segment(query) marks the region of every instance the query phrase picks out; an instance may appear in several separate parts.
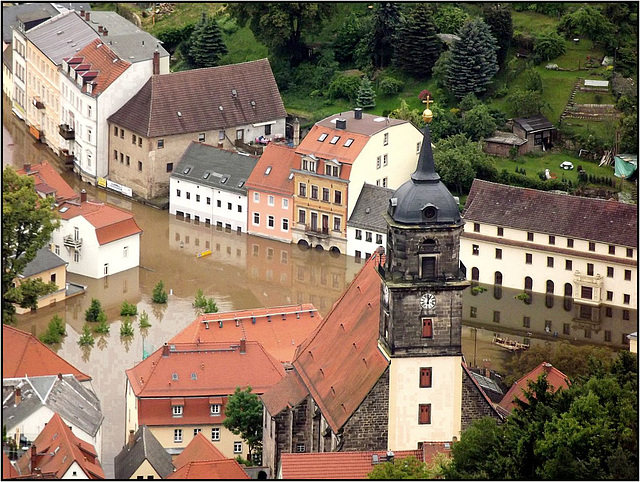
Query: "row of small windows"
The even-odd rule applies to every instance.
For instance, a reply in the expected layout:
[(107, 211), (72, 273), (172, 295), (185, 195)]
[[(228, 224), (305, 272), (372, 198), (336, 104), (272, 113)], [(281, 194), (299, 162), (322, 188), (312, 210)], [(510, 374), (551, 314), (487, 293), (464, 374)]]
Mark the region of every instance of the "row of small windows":
[[(322, 214), (322, 223), (321, 227), (318, 223), (318, 213), (311, 211), (310, 214), (310, 227), (311, 231), (321, 232), (328, 233), (329, 229), (329, 214)], [(307, 211), (303, 209), (298, 209), (298, 223), (307, 225)], [(341, 217), (334, 215), (333, 218), (333, 231), (342, 231)]]
[[(182, 417), (184, 412), (184, 405), (172, 405), (172, 413), (173, 417)], [(210, 415), (217, 416), (221, 414), (221, 404), (210, 404)], [(197, 379), (197, 374), (192, 372), (192, 380)], [(177, 375), (175, 372), (172, 377), (173, 380), (177, 380)]]
[[(221, 440), (220, 435), (220, 428), (211, 428), (211, 442), (217, 442)], [(183, 440), (183, 429), (174, 429), (174, 443), (181, 443)], [(233, 448), (235, 454), (242, 454), (242, 441), (234, 441), (234, 450)], [(193, 428), (193, 437), (197, 436), (203, 430), (200, 428)]]
[[(123, 163), (124, 165), (126, 161), (126, 166), (129, 167), (131, 163), (131, 160), (129, 155), (123, 155), (125, 154), (114, 149), (113, 153), (114, 155), (114, 161), (119, 161), (122, 165)], [(143, 165), (142, 161), (138, 161), (137, 166), (140, 173), (143, 169)], [(89, 164), (90, 166), (90, 161)]]
[[(365, 241), (368, 242), (372, 242), (373, 238), (373, 233), (369, 231), (365, 231)], [(359, 240), (363, 240), (362, 234), (362, 230), (356, 228), (355, 233), (355, 239)], [(383, 238), (382, 234), (380, 234), (376, 233), (376, 244), (381, 245), (383, 242)]]
[[(548, 245), (556, 245), (556, 235), (548, 235)], [(616, 245), (608, 245), (608, 255), (616, 255)], [(588, 250), (592, 252), (596, 252), (596, 242), (590, 241), (588, 245)], [(566, 245), (569, 249), (574, 247), (574, 240), (568, 237), (566, 241)], [(533, 232), (527, 232), (527, 241), (534, 242), (535, 235)], [(479, 223), (473, 223), (473, 229), (475, 233), (480, 233), (481, 228)], [(633, 257), (633, 248), (626, 248), (626, 257), (631, 258)], [(504, 237), (504, 229), (501, 227), (497, 227), (497, 236)]]
[[(195, 202), (201, 202), (202, 198), (200, 194), (195, 194)], [(187, 200), (191, 200), (191, 194), (189, 191), (185, 191), (185, 197)], [(227, 210), (233, 210), (233, 203), (227, 201)], [(182, 197), (182, 192), (180, 189), (176, 189), (176, 197)], [(216, 207), (222, 208), (222, 201), (218, 199), (216, 202)], [(242, 205), (238, 204), (237, 207), (237, 212), (241, 213), (243, 212)], [(211, 197), (206, 196), (206, 205), (211, 205)]]
[[(267, 195), (267, 205), (270, 206), (274, 206), (275, 204), (275, 196), (271, 195)], [(282, 198), (281, 203), (282, 210), (283, 209), (288, 209), (289, 207), (289, 199), (285, 198)], [(257, 204), (260, 203), (260, 199), (261, 197), (259, 192), (254, 192), (253, 195), (253, 202)]]
[[(334, 144), (333, 145), (337, 144), (341, 137), (342, 136), (335, 135), (330, 139), (330, 144)], [(343, 145), (343, 147), (350, 147), (354, 141), (354, 139), (352, 138), (347, 138)], [(328, 137), (327, 133), (323, 133), (316, 139), (320, 142), (324, 142)]]
[[(269, 229), (275, 229), (275, 217), (272, 215), (267, 215), (267, 223), (266, 227)], [(289, 219), (283, 218), (281, 221), (281, 231), (289, 231)], [(253, 226), (260, 226), (260, 219), (261, 215), (257, 212), (253, 212)]]
[[(322, 196), (321, 200), (324, 202), (331, 202), (330, 189), (323, 186), (322, 191)], [(319, 199), (319, 187), (312, 184), (310, 192), (310, 199), (317, 200)], [(334, 190), (333, 203), (338, 205), (342, 205), (342, 191)], [(303, 197), (307, 197), (307, 183), (299, 183), (299, 188), (298, 192), (299, 196)]]

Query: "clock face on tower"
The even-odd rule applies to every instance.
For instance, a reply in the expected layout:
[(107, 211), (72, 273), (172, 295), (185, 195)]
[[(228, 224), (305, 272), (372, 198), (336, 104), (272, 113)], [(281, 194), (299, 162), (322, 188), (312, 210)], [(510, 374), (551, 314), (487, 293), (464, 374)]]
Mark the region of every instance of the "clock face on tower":
[(435, 307), (436, 303), (436, 298), (434, 294), (432, 293), (426, 293), (421, 297), (420, 302), (420, 306), (424, 309), (432, 309)]

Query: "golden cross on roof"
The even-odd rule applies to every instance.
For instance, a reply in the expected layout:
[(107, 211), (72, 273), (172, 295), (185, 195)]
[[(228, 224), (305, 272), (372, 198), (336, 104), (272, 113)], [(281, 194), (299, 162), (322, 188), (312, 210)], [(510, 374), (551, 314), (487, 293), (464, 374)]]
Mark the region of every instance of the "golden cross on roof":
[(435, 101), (431, 100), (429, 95), (427, 95), (425, 100), (421, 101), (426, 104), (426, 107), (422, 115), (425, 122), (425, 123), (429, 123), (431, 122), (433, 118), (433, 114), (431, 110), (429, 109), (429, 105)]

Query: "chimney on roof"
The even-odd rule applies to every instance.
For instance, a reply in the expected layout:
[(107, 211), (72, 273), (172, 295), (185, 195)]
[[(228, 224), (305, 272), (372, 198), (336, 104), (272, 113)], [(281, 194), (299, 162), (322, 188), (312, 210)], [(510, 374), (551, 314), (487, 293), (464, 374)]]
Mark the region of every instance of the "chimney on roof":
[(168, 357), (169, 355), (169, 345), (165, 342), (163, 346), (162, 356), (164, 357)]
[(246, 341), (245, 339), (241, 339), (240, 342), (240, 353), (242, 354), (246, 353)]
[(33, 445), (30, 448), (30, 462), (31, 473), (34, 473), (36, 469), (37, 457), (37, 452), (36, 447), (37, 446)]
[(489, 359), (483, 359), (483, 373), (485, 377), (490, 377), (491, 360)]
[(90, 20), (90, 13), (91, 12), (87, 11), (85, 13), (85, 18), (88, 23)]
[(79, 15), (83, 18), (84, 18), (85, 12), (84, 8), (83, 10), (82, 8), (79, 13)]
[(85, 189), (82, 189), (80, 195), (80, 202), (83, 203), (87, 202), (87, 193)]
[(346, 119), (342, 118), (337, 118), (336, 121), (335, 126), (336, 124), (336, 129), (346, 130)]
[(16, 387), (15, 392), (15, 405), (19, 405), (21, 402), (22, 397), (21, 394), (21, 389), (20, 387)]
[(362, 108), (358, 107), (354, 109), (354, 118), (357, 119), (362, 119)]
[(100, 25), (98, 27), (98, 33), (102, 33), (103, 31), (103, 27), (104, 26)]
[(296, 117), (293, 123), (293, 145), (295, 146), (299, 145), (300, 141), (300, 122), (298, 118)]
[(103, 28), (103, 36), (108, 36), (108, 30), (107, 28)]
[(58, 373), (58, 374), (57, 376), (58, 380), (62, 380), (63, 376), (62, 377), (62, 373)]
[(29, 163), (25, 163), (23, 166), (24, 169), (27, 174), (30, 172), (31, 168), (31, 164)]
[(158, 75), (160, 70), (159, 65), (159, 52), (157, 49), (154, 51), (153, 58), (153, 75)]
[(130, 449), (134, 444), (135, 440), (135, 433), (133, 429), (130, 429), (129, 432), (128, 441), (127, 445)]
[(547, 374), (550, 373), (552, 366), (551, 364), (547, 362), (543, 362), (543, 366), (544, 370)]

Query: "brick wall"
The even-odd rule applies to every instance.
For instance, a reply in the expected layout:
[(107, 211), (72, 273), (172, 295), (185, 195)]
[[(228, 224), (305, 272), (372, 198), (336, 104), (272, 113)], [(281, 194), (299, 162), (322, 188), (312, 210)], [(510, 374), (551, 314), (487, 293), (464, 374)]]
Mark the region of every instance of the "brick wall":
[(473, 381), (467, 371), (463, 369), (462, 402), (462, 430), (464, 430), (470, 425), (472, 421), (487, 416), (492, 417), (501, 422), (502, 419), (495, 410), (490, 403), (483, 395), (478, 387)]
[(346, 423), (343, 429), (343, 443), (341, 451), (347, 451), (386, 450), (388, 441), (389, 386), (389, 368), (383, 374), (360, 405)]

